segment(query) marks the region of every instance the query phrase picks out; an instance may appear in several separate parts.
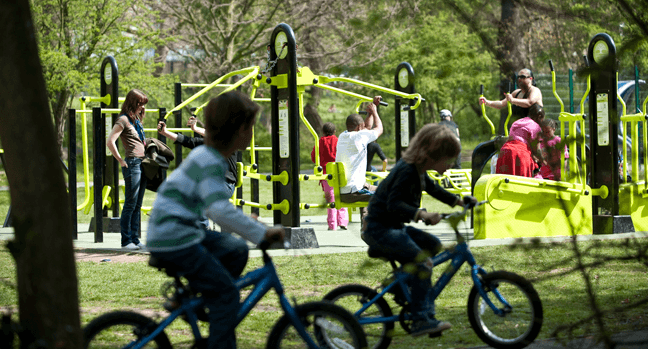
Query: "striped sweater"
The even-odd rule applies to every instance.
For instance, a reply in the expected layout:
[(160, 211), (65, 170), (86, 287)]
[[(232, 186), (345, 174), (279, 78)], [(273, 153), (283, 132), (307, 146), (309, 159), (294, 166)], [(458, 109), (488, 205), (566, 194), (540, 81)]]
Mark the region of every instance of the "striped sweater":
[(147, 250), (162, 252), (179, 250), (201, 242), (205, 235), (204, 225), (200, 224), (205, 215), (222, 227), (229, 231), (236, 232), (244, 238), (254, 243), (260, 243), (265, 233), (266, 227), (234, 207), (229, 201), (230, 197), (225, 178), (228, 167), (227, 159), (216, 149), (206, 146), (201, 146), (194, 149), (182, 163), (180, 167), (170, 174), (167, 179), (160, 187), (151, 212), (147, 235)]

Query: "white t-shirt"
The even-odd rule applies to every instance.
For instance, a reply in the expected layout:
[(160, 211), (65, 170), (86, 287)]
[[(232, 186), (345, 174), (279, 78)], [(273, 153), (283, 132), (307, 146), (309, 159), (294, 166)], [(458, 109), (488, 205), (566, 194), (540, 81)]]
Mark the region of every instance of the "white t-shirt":
[(376, 131), (366, 130), (349, 132), (345, 131), (339, 136), (337, 145), (336, 162), (343, 162), (346, 168), (347, 186), (340, 188), (340, 194), (346, 194), (356, 192), (362, 189), (366, 181), (367, 145), (371, 142), (377, 139)]

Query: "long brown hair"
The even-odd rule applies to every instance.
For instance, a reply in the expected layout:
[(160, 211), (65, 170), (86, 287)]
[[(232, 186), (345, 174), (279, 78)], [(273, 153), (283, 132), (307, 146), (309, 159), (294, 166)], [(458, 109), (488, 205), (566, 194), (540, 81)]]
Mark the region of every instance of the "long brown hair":
[(121, 112), (122, 115), (126, 115), (130, 118), (136, 118), (141, 121), (143, 119), (143, 115), (136, 115), (134, 114), (138, 107), (144, 105), (148, 103), (148, 99), (146, 95), (141, 91), (137, 89), (133, 89), (128, 92), (122, 105)]
[(409, 146), (402, 156), (404, 161), (411, 164), (420, 165), (426, 162), (428, 158), (433, 159), (439, 159), (443, 157), (448, 157), (452, 158), (458, 156), (460, 152), (460, 144), (459, 140), (453, 132), (446, 126), (438, 124), (427, 124), (420, 129), (412, 139)]

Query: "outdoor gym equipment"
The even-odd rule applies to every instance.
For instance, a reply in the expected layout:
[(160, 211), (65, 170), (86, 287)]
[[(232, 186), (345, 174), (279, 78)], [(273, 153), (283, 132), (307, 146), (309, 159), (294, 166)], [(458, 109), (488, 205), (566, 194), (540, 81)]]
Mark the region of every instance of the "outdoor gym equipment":
[[(80, 98), (80, 110), (72, 109), (68, 110), (69, 142), (68, 156), (69, 170), (68, 187), (73, 189), (69, 191), (72, 216), (72, 221), (77, 222), (77, 211), (83, 210), (87, 215), (94, 204), (94, 215), (91, 220), (89, 231), (93, 231), (95, 235), (94, 242), (103, 242), (103, 232), (119, 232), (120, 201), (119, 196), (119, 166), (114, 158), (105, 145), (107, 137), (120, 110), (117, 106), (125, 99), (118, 97), (118, 71), (116, 62), (113, 57), (108, 56), (103, 61), (100, 72), (101, 86), (101, 97), (84, 96)], [(83, 167), (85, 189), (83, 202), (77, 206), (76, 189), (76, 120), (77, 114), (81, 116), (81, 124)], [(94, 145), (93, 154), (93, 185), (90, 184), (90, 177), (87, 114), (92, 114), (92, 128)], [(146, 109), (146, 113), (166, 115), (166, 108)], [(100, 106), (87, 110), (87, 103), (101, 102)], [(77, 225), (73, 223), (73, 238), (77, 237)], [(108, 217), (108, 209), (112, 209), (112, 217)], [(110, 118), (105, 117), (107, 113), (112, 114)]]
[[(489, 202), (475, 219), (475, 238), (547, 236), (579, 234), (593, 234), (632, 232), (639, 228), (643, 230), (648, 228), (648, 215), (646, 211), (646, 181), (620, 184), (618, 169), (620, 149), (618, 149), (619, 120), (617, 112), (616, 49), (610, 35), (598, 33), (590, 42), (587, 56), (589, 79), (588, 91), (581, 100), (581, 114), (564, 113), (564, 104), (554, 92), (561, 105), (559, 121), (568, 123), (569, 136), (565, 136), (565, 128), (561, 126), (561, 135), (570, 147), (570, 173), (561, 172), (565, 175), (565, 180), (560, 182), (502, 175), (488, 175), (479, 179), (475, 188), (475, 196), (479, 199), (487, 198)], [(631, 115), (622, 115), (620, 119), (624, 126), (629, 123), (632, 130), (633, 143), (632, 160), (638, 168), (638, 122), (644, 123), (644, 140), (646, 123), (645, 116), (647, 99), (644, 103), (644, 112)], [(578, 135), (576, 129), (576, 122), (589, 121), (590, 154), (587, 163), (590, 181), (585, 173), (579, 173), (576, 155), (580, 147), (580, 166), (584, 165), (586, 156), (583, 127)], [(585, 97), (589, 98), (589, 115), (582, 114)], [(552, 81), (555, 89), (555, 74), (552, 68)]]
[[(591, 70), (597, 74), (592, 76), (591, 87), (589, 99), (590, 150), (592, 155), (589, 163), (589, 167), (591, 179), (590, 184), (592, 188), (606, 188), (611, 195), (594, 197), (592, 207), (594, 233), (616, 233), (634, 231), (633, 220), (629, 213), (621, 215), (619, 205), (620, 181), (618, 173), (619, 155), (618, 143), (619, 127), (617, 108), (617, 75), (616, 48), (613, 40), (608, 34), (597, 34), (590, 42), (588, 49), (588, 58)], [(642, 200), (642, 196), (638, 186), (631, 186), (628, 190), (637, 189), (629, 198)], [(645, 121), (640, 118), (625, 118), (632, 122)]]
[[(395, 103), (395, 109), (396, 137), (395, 141), (396, 151), (396, 163), (400, 160), (403, 149), (409, 147), (409, 142), (416, 132), (416, 125), (415, 110), (411, 108), (416, 101), (412, 99), (406, 100), (397, 96)], [(415, 77), (413, 67), (407, 62), (402, 62), (397, 66), (395, 78), (395, 89), (401, 92), (411, 94), (415, 93)], [(403, 108), (400, 104), (404, 104)]]
[[(293, 31), (287, 24), (281, 23), (273, 30), (268, 51), (268, 66), (262, 71), (259, 66), (245, 68), (222, 76), (171, 110), (169, 114), (186, 106), (200, 96), (227, 79), (236, 75), (243, 76), (240, 80), (224, 89), (221, 93), (233, 90), (248, 81), (252, 82), (251, 100), (255, 100), (256, 89), (265, 83), (271, 87), (271, 99), (272, 145), (272, 175), (260, 175), (256, 166), (254, 136), (249, 148), (252, 165), (243, 167), (244, 175), (251, 178), (273, 182), (273, 203), (264, 205), (239, 199), (235, 200), (235, 204), (274, 210), (274, 223), (290, 228), (287, 231), (288, 240), (293, 230), (300, 231), (300, 209), (317, 206), (300, 202), (299, 180), (322, 180), (327, 179), (319, 162), (319, 147), (317, 134), (303, 114), (303, 95), (307, 86), (322, 88), (358, 99), (356, 113), (363, 102), (371, 102), (373, 98), (341, 89), (327, 84), (333, 82), (351, 83), (400, 97), (400, 101), (411, 100), (404, 107), (408, 112), (417, 109), (423, 99), (420, 94), (403, 92), (349, 78), (317, 76), (307, 67), (298, 67), (296, 60), (296, 45)], [(299, 175), (299, 122), (300, 118), (313, 137), (316, 150), (316, 162), (313, 175)], [(200, 111), (205, 105), (196, 108), (196, 112)]]
[[(646, 149), (647, 133), (646, 106), (648, 102), (648, 97), (644, 100), (642, 113), (639, 103), (639, 87), (638, 70), (635, 66), (635, 98), (636, 114), (626, 115), (626, 105), (622, 97), (617, 93), (617, 97), (622, 105), (622, 111), (620, 119), (622, 138), (621, 146), (623, 146), (621, 163), (623, 176), (619, 178), (618, 201), (618, 213), (615, 217), (614, 212), (610, 215), (596, 218), (595, 224), (602, 224), (598, 229), (603, 231), (610, 230), (615, 233), (633, 228), (638, 231), (648, 230), (648, 214), (645, 213), (648, 202), (648, 173), (645, 166), (648, 160)], [(628, 127), (630, 128), (631, 148), (630, 160), (632, 171), (632, 182), (626, 180), (628, 160), (627, 148), (625, 144)], [(644, 180), (639, 182), (639, 168), (640, 144), (643, 145)], [(639, 126), (642, 126), (642, 137), (639, 136)], [(604, 213), (605, 207), (599, 210)], [(618, 72), (615, 79), (618, 80)], [(611, 122), (617, 122), (613, 118)], [(619, 142), (610, 142), (617, 144)]]
[[(569, 165), (570, 173), (566, 174), (564, 152), (561, 151), (560, 159), (561, 175), (562, 181), (573, 183), (579, 182), (583, 184), (581, 192), (584, 193), (584, 184), (586, 183), (585, 168), (585, 160), (586, 156), (585, 145), (585, 128), (580, 126), (580, 134), (577, 134), (577, 127), (579, 122), (585, 122), (586, 116), (584, 113), (584, 103), (591, 88), (591, 79), (589, 74), (587, 77), (587, 88), (580, 102), (580, 108), (581, 114), (573, 114), (573, 104), (572, 71), (569, 72), (570, 80), (570, 113), (564, 112), (564, 105), (562, 100), (556, 91), (556, 76), (552, 60), (549, 61), (552, 79), (552, 92), (559, 103), (560, 107), (560, 111), (558, 119), (560, 123), (560, 136), (563, 141), (567, 143), (569, 154), (573, 154), (569, 158)], [(580, 146), (580, 160), (577, 164), (577, 146)], [(568, 135), (565, 131), (565, 127), (562, 126), (567, 123)], [(582, 167), (583, 171), (579, 171)]]

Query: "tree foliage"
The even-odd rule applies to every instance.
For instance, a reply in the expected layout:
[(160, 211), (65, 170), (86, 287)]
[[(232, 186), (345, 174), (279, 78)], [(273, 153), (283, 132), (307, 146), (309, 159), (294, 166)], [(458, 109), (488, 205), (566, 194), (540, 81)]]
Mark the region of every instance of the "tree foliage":
[(101, 63), (105, 56), (110, 55), (116, 58), (119, 67), (121, 92), (136, 87), (142, 89), (155, 98), (170, 90), (171, 76), (153, 77), (152, 73), (160, 63), (156, 63), (152, 53), (165, 37), (158, 27), (159, 15), (147, 1), (79, 0), (37, 0), (30, 3), (34, 18), (34, 26), (38, 34), (39, 52), (47, 85), (47, 91), (55, 124), (59, 153), (62, 154), (62, 142), (64, 137), (66, 110), (80, 92), (94, 97), (99, 95), (99, 71)]

